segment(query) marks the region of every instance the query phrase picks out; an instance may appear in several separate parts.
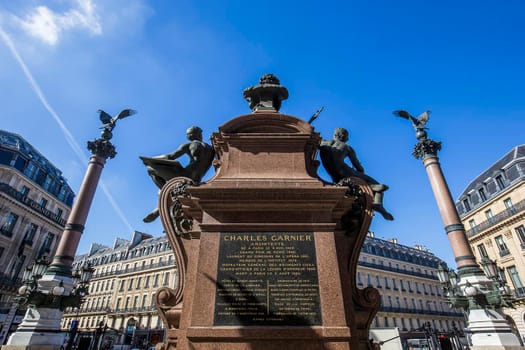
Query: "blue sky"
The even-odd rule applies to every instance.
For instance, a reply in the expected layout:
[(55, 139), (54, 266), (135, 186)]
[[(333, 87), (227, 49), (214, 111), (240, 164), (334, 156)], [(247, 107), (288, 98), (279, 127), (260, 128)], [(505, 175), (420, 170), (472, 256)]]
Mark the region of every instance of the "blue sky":
[(160, 223), (146, 224), (141, 220), (156, 204), (157, 191), (137, 156), (170, 152), (185, 140), (185, 129), (194, 124), (201, 126), (206, 139), (230, 118), (250, 112), (241, 90), (256, 83), (263, 73), (275, 73), (291, 94), (280, 111), (306, 119), (321, 106), (326, 107), (314, 127), (327, 139), (337, 126), (350, 129), (351, 141), (367, 173), (390, 186), (384, 203), (397, 219), (390, 223), (376, 216), (371, 228), (379, 238), (396, 238), (404, 245), (423, 244), (454, 267), (452, 254), (423, 165), (410, 154), (416, 141), (410, 123), (391, 114), (394, 109), (405, 109), (416, 115), (430, 108), (429, 136), (444, 143), (439, 156), (454, 199), (470, 181), (516, 145), (524, 143), (525, 105), (523, 84), (525, 80), (524, 17), (525, 4), (521, 1), (342, 1), (338, 2), (288, 1), (248, 2), (244, 1), (22, 0), (0, 4), (0, 82), (1, 128), (22, 135), (61, 170), (77, 192), (87, 165), (86, 142), (99, 136), (98, 108), (114, 114), (125, 108), (138, 109), (138, 114), (121, 122), (113, 133), (118, 155), (107, 163), (101, 178), (110, 196), (98, 189), (78, 251), (86, 252), (92, 242), (111, 244), (116, 237), (130, 238), (133, 229), (158, 235), (163, 231)]

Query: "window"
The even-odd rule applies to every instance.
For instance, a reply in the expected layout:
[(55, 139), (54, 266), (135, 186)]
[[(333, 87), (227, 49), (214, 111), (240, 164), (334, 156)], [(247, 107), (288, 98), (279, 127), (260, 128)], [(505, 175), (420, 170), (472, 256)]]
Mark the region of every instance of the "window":
[(51, 177), (49, 176), (51, 175), (47, 175), (44, 181), (43, 187), (44, 189), (49, 190), (53, 182)]
[(479, 196), (482, 202), (486, 201), (487, 198), (485, 192), (483, 188), (480, 188), (478, 192), (479, 194)]
[(55, 234), (48, 232), (40, 249), (38, 256), (41, 257), (50, 252), (51, 251), (51, 247), (55, 237)]
[(64, 211), (60, 208), (57, 208), (56, 215), (57, 217), (62, 218), (63, 212)]
[(150, 276), (148, 275), (147, 277), (146, 275), (144, 287), (146, 288), (150, 288), (149, 287)]
[(142, 277), (139, 277), (137, 278), (136, 289), (140, 289), (141, 287)]
[(505, 188), (504, 180), (502, 175), (497, 175), (495, 179), (498, 186), (500, 190)]
[(489, 209), (485, 211), (485, 215), (488, 221), (491, 222), (493, 221), (493, 214), (491, 209)]
[(478, 251), (480, 255), (480, 257), (488, 257), (488, 255), (485, 247), (483, 243), (477, 246)]
[(153, 287), (158, 287), (158, 284), (159, 274), (156, 274), (154, 278), (154, 283)]
[(473, 219), (469, 220), (469, 225), (471, 229), (475, 229), (476, 225), (475, 221), (476, 220)]
[(169, 272), (167, 272), (164, 274), (164, 278), (163, 285), (166, 286), (169, 284)]
[(19, 190), (20, 194), (24, 197), (27, 197), (28, 193), (29, 195), (30, 190), (29, 188), (24, 185), (23, 185), (20, 190), (20, 192)]
[(508, 248), (507, 247), (501, 235), (495, 237), (495, 241), (498, 247), (498, 249), (501, 257), (509, 254)]
[(33, 242), (34, 237), (38, 228), (38, 226), (32, 223), (30, 224), (29, 225), (27, 231), (26, 230), (23, 242), (26, 244), (31, 246)]
[(133, 278), (132, 278), (129, 280), (128, 291), (132, 289), (133, 283)]
[(23, 255), (19, 256), (18, 256), (14, 259), (15, 261), (11, 269), (10, 274), (9, 273), (10, 278), (15, 279), (17, 278), (22, 267), (26, 257)]
[(506, 284), (507, 283), (507, 279), (505, 274), (505, 270), (504, 269), (499, 267), (498, 270), (498, 274), (501, 280), (502, 281)]
[(463, 201), (463, 205), (464, 205), (466, 211), (470, 211), (471, 209), (468, 199), (464, 199)]
[(123, 280), (120, 281), (120, 286), (119, 290), (120, 292), (124, 291), (124, 287), (125, 281)]
[(515, 209), (512, 201), (511, 198), (507, 198), (503, 201), (505, 206), (507, 210), (508, 211), (512, 213), (512, 214), (515, 213)]
[(519, 292), (522, 291), (524, 287), (517, 270), (515, 266), (512, 266), (507, 269), (510, 276), (515, 289), (515, 290)]
[(1, 233), (9, 237), (11, 237), (15, 226), (19, 217), (15, 214), (11, 212), (6, 218), (0, 230)]
[(520, 241), (522, 249), (523, 248), (525, 248), (525, 226), (523, 225), (521, 225), (517, 227), (516, 226), (515, 231)]
[(48, 200), (42, 197), (39, 201), (38, 203), (41, 207), (45, 209), (48, 203)]

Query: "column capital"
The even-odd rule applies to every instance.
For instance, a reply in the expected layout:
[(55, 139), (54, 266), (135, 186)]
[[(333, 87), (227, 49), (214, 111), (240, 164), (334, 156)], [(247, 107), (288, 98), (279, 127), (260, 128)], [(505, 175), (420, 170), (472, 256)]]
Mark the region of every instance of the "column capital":
[(435, 141), (431, 139), (425, 139), (422, 139), (415, 145), (413, 153), (414, 158), (423, 160), (429, 157), (437, 157), (437, 153), (441, 150), (441, 141)]
[(117, 153), (113, 144), (108, 140), (100, 138), (93, 141), (87, 141), (87, 148), (91, 151), (93, 155), (106, 159), (110, 158), (114, 158)]

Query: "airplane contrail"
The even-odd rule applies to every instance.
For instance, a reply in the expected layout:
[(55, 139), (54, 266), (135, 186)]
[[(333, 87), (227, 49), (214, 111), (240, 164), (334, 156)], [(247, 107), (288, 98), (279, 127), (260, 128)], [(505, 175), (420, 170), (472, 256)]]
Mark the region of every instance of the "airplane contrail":
[[(64, 134), (66, 141), (83, 164), (86, 164), (88, 160), (83, 149), (78, 144), (71, 133), (65, 125), (60, 117), (48, 102), (45, 96), (22, 58), (8, 34), (0, 27), (0, 36), (13, 55), (20, 66), (29, 82), (31, 87), (45, 108), (57, 123)], [(102, 181), (100, 181), (101, 187), (114, 210), (130, 231), (133, 232), (133, 228), (116, 202), (106, 186)]]

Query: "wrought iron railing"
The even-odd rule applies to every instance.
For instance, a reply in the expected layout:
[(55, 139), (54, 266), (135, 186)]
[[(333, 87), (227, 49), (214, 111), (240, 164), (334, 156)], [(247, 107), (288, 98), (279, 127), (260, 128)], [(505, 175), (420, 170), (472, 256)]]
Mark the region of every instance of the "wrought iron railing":
[(358, 261), (358, 265), (362, 266), (375, 268), (387, 271), (396, 272), (402, 274), (406, 274), (434, 280), (438, 280), (438, 278), (437, 277), (427, 273), (426, 274), (421, 272), (407, 270), (385, 265), (381, 265), (376, 263), (372, 263), (367, 261)]
[(0, 288), (8, 288), (13, 289), (13, 288), (17, 289), (18, 288), (22, 285), (22, 281), (21, 278), (13, 278), (5, 274), (0, 272)]
[(58, 214), (51, 211), (45, 208), (35, 201), (29, 198), (25, 195), (21, 193), (14, 188), (5, 183), (0, 183), (0, 192), (2, 192), (13, 198), (19, 202), (34, 210), (50, 220), (54, 222), (63, 227), (66, 223), (66, 220), (61, 218)]
[(471, 237), (499, 223), (518, 213), (522, 212), (525, 208), (525, 198), (512, 206), (503, 211), (498, 213), (490, 218), (480, 223), (466, 231), (467, 236)]
[(410, 314), (414, 314), (433, 315), (438, 316), (459, 317), (463, 317), (463, 314), (459, 312), (449, 311), (436, 311), (428, 309), (418, 309), (399, 307), (393, 307), (381, 306), (379, 311), (382, 312), (401, 313)]
[(131, 268), (123, 268), (117, 269), (113, 271), (99, 272), (95, 272), (92, 278), (93, 279), (99, 278), (107, 276), (125, 274), (143, 271), (162, 267), (171, 266), (175, 267), (175, 260), (171, 261), (166, 261), (150, 264), (146, 264), (143, 266), (139, 266)]

